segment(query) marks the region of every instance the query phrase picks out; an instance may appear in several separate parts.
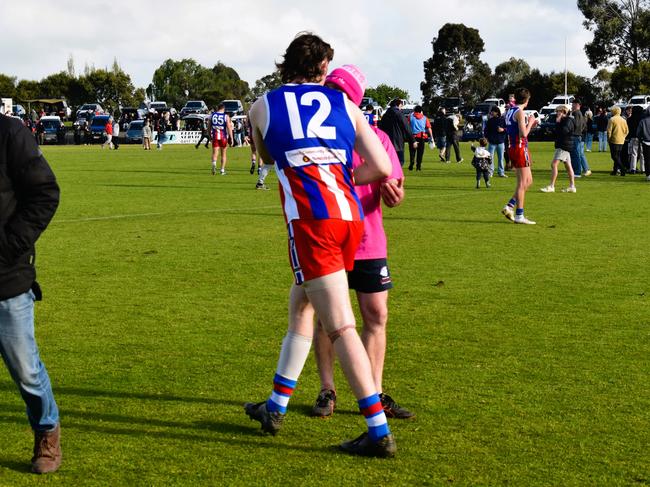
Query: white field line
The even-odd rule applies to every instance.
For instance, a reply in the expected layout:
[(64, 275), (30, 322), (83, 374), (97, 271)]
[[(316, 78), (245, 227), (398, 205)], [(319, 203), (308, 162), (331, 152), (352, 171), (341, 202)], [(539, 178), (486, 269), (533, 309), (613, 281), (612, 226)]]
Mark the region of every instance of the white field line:
[[(81, 223), (99, 221), (105, 221), (135, 218), (167, 216), (175, 216), (189, 214), (212, 213), (228, 213), (251, 210), (262, 209), (282, 209), (278, 203), (274, 205), (258, 206), (250, 207), (234, 208), (197, 209), (173, 212), (161, 212), (139, 213), (101, 216), (76, 218), (71, 219), (55, 220), (54, 224)], [(463, 196), (475, 193), (472, 191), (465, 191), (456, 193), (441, 193), (406, 197), (405, 201), (413, 199), (422, 199), (445, 198)]]

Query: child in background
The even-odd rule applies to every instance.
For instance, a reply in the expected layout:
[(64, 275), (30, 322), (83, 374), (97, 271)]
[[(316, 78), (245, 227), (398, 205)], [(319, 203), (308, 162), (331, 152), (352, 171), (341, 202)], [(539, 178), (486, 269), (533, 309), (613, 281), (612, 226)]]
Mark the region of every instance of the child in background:
[(151, 144), (152, 131), (149, 123), (149, 119), (145, 119), (143, 126), (143, 146), (144, 150), (151, 150)]
[(486, 188), (491, 188), (490, 180), (492, 169), (492, 159), (490, 153), (487, 149), (488, 142), (486, 138), (481, 138), (479, 141), (479, 147), (471, 146), (471, 150), (474, 152), (474, 156), (472, 160), (472, 164), (476, 170), (476, 189), (480, 189), (480, 183), (481, 177), (484, 179)]

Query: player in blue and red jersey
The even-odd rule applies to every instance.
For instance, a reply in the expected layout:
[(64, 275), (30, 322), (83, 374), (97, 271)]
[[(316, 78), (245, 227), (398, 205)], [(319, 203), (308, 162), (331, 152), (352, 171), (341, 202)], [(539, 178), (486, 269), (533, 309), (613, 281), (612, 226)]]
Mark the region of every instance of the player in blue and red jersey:
[(365, 110), (364, 115), (370, 126), (377, 127), (378, 125), (378, 119), (375, 113), (374, 112), (374, 106), (370, 104), (368, 104), (365, 108)]
[[(388, 426), (373, 378), (369, 359), (356, 329), (345, 271), (353, 269), (355, 252), (364, 232), (362, 208), (353, 184), (366, 184), (390, 175), (392, 167), (386, 152), (359, 109), (341, 92), (322, 86), (333, 51), (329, 45), (313, 34), (301, 34), (291, 42), (278, 69), (285, 85), (269, 93), (252, 106), (250, 114), (256, 146), (267, 163), (274, 162), (280, 185), (281, 200), (289, 235), (289, 254), (296, 282), (290, 291), (289, 328), (283, 342), (274, 380), (273, 392), (267, 401), (245, 404), (245, 411), (253, 419), (260, 421), (264, 431), (274, 434), (280, 429), (289, 400), (310, 350), (314, 329), (314, 313), (318, 316), (331, 341), (368, 426), (368, 431), (355, 440), (339, 445), (344, 452), (360, 455), (386, 457), (395, 455), (395, 442)], [(353, 149), (366, 161), (352, 172)]]
[(233, 135), (232, 124), (229, 117), (225, 112), (225, 105), (221, 102), (214, 111), (210, 114), (208, 126), (208, 130), (212, 143), (212, 174), (216, 175), (216, 162), (220, 152), (220, 175), (226, 175), (225, 169), (227, 161), (226, 153), (229, 142), (232, 143)]
[(503, 208), (502, 213), (506, 218), (519, 224), (535, 224), (535, 222), (527, 219), (524, 215), (524, 200), (526, 191), (532, 184), (531, 162), (532, 162), (528, 148), (528, 135), (537, 122), (533, 115), (526, 117), (524, 110), (528, 104), (530, 97), (530, 92), (524, 88), (520, 88), (515, 91), (515, 105), (510, 107), (506, 113), (506, 129), (509, 145), (508, 151), (510, 160), (515, 170), (517, 177), (517, 184), (514, 195)]

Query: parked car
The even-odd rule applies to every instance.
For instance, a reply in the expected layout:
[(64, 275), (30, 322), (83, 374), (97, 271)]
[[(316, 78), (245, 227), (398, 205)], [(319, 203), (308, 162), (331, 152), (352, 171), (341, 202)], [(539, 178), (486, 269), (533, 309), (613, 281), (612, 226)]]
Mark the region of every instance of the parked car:
[(499, 98), (488, 98), (483, 101), (484, 104), (488, 104), (491, 106), (497, 106), (499, 109), (502, 115), (505, 113), (506, 109), (506, 103), (503, 99)]
[(39, 122), (42, 126), (43, 132), (43, 142), (52, 142), (62, 144), (65, 140), (65, 127), (63, 122), (59, 116), (44, 116), (40, 118)]
[(134, 120), (129, 123), (127, 129), (125, 133), (125, 139), (126, 143), (142, 143), (143, 137), (143, 130), (144, 120), (140, 119), (141, 120)]
[(541, 109), (540, 112), (546, 114), (555, 113), (555, 109), (559, 106), (564, 105), (570, 109), (572, 103), (575, 98), (575, 95), (556, 95), (552, 101)]
[(43, 103), (43, 109), (45, 113), (51, 116), (59, 116), (62, 120), (66, 120), (70, 118), (72, 114), (71, 108), (70, 108), (65, 100), (41, 100)]
[(445, 108), (447, 113), (460, 112), (465, 109), (465, 104), (463, 98), (457, 97), (447, 97), (442, 99), (441, 107)]
[(225, 100), (222, 102), (225, 106), (225, 112), (229, 114), (231, 117), (235, 115), (244, 115), (243, 103), (239, 100)]
[(152, 102), (149, 104), (148, 111), (156, 113), (157, 112), (163, 112), (163, 111), (168, 109), (167, 103), (163, 101), (155, 101), (157, 102)]
[(198, 131), (202, 130), (202, 127), (207, 127), (209, 115), (207, 114), (189, 114), (183, 118), (184, 130), (191, 131)]
[(23, 117), (27, 114), (23, 106), (19, 104), (16, 104), (12, 106), (12, 114), (17, 117)]
[(85, 104), (84, 104), (80, 107), (78, 109), (76, 113), (77, 119), (79, 115), (79, 114), (85, 112), (90, 112), (94, 114), (96, 113), (99, 114), (104, 114), (104, 110), (99, 103), (89, 103)]
[(125, 107), (120, 110), (120, 115), (119, 122), (121, 130), (126, 130), (130, 122), (136, 120), (140, 120), (144, 118), (144, 112), (140, 109), (132, 107)]
[(468, 115), (463, 126), (462, 131), (462, 141), (472, 141), (480, 139), (484, 136), (484, 124), (486, 119), (483, 115), (475, 116), (470, 116)]
[(557, 122), (557, 116), (555, 110), (542, 118), (542, 120), (537, 129), (533, 134), (536, 138), (545, 139), (552, 139), (554, 136), (555, 127)]
[(209, 111), (208, 107), (203, 100), (194, 100), (192, 101), (188, 101), (182, 108), (180, 112), (180, 116), (183, 117), (190, 114), (207, 114)]
[(100, 142), (104, 140), (104, 135), (105, 127), (110, 117), (109, 115), (103, 115), (94, 116), (90, 125), (90, 138), (91, 142)]
[(627, 106), (641, 106), (644, 110), (648, 108), (649, 105), (650, 107), (650, 95), (635, 95), (627, 102)]

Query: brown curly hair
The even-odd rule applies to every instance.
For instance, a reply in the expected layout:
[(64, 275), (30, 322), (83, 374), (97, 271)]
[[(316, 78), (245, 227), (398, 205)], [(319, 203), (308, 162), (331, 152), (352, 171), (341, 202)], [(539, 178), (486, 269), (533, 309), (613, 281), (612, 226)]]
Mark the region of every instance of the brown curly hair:
[(324, 41), (317, 35), (307, 32), (301, 32), (295, 37), (286, 50), (282, 63), (275, 63), (278, 69), (283, 83), (287, 83), (297, 79), (304, 79), (308, 81), (317, 81), (321, 76), (321, 63), (325, 58), (329, 61), (333, 60), (334, 51), (329, 44)]

